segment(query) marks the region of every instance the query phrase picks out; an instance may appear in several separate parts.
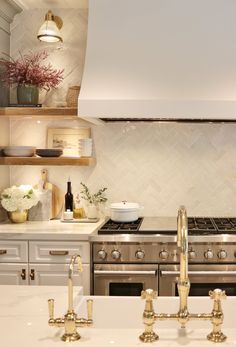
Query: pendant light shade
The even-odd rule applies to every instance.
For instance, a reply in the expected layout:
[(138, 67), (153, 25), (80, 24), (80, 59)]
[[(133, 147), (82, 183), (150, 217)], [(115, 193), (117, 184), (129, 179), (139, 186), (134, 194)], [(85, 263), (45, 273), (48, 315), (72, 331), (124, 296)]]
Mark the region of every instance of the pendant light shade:
[(60, 31), (61, 27), (62, 27), (63, 23), (60, 17), (54, 16), (52, 12), (49, 10), (45, 16), (45, 20), (38, 32), (37, 38), (41, 41), (54, 43), (53, 42), (63, 41)]

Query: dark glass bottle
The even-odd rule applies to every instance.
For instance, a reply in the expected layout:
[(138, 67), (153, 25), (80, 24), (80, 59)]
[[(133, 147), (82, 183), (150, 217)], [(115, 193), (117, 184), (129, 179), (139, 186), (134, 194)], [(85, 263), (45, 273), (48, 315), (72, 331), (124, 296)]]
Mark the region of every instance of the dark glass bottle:
[(67, 183), (67, 193), (65, 195), (65, 211), (69, 210), (72, 211), (73, 211), (73, 196), (71, 188), (71, 183), (69, 180)]

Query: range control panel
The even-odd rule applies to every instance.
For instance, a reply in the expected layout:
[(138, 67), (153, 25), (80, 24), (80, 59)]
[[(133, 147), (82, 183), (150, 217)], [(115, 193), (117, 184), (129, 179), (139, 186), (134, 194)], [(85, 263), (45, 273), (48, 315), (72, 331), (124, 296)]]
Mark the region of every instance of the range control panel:
[[(107, 243), (93, 243), (93, 262), (96, 263), (179, 263), (180, 259), (180, 249), (176, 247), (176, 243), (131, 243), (116, 243), (111, 242)], [(188, 252), (188, 259), (189, 263), (236, 263), (236, 244), (216, 243), (218, 244), (202, 243), (189, 243)]]

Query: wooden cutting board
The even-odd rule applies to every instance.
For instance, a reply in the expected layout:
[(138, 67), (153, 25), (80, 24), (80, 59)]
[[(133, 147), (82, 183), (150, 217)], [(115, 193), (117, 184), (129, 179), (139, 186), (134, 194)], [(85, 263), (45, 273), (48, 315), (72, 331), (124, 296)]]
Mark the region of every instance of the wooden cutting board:
[[(49, 190), (52, 192), (52, 202), (51, 215), (51, 219), (57, 218), (62, 210), (64, 203), (64, 195), (62, 191), (55, 185), (47, 181), (47, 171), (46, 169), (42, 169), (41, 172), (41, 178), (44, 183), (43, 186), (44, 189)], [(34, 188), (36, 189), (39, 187), (36, 184)]]

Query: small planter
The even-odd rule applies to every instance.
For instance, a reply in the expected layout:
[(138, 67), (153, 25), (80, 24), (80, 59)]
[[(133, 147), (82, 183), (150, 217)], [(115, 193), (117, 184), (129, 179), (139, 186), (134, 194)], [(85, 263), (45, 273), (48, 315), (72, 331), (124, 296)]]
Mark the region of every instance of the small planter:
[(17, 98), (18, 104), (23, 105), (37, 105), (39, 100), (39, 90), (37, 86), (31, 85), (18, 85), (17, 88)]
[(27, 220), (28, 214), (28, 210), (15, 210), (17, 211), (9, 212), (8, 211), (8, 216), (11, 222), (14, 223), (23, 223)]
[(94, 204), (89, 204), (87, 207), (87, 218), (90, 219), (96, 219), (98, 216), (98, 210), (96, 205)]

